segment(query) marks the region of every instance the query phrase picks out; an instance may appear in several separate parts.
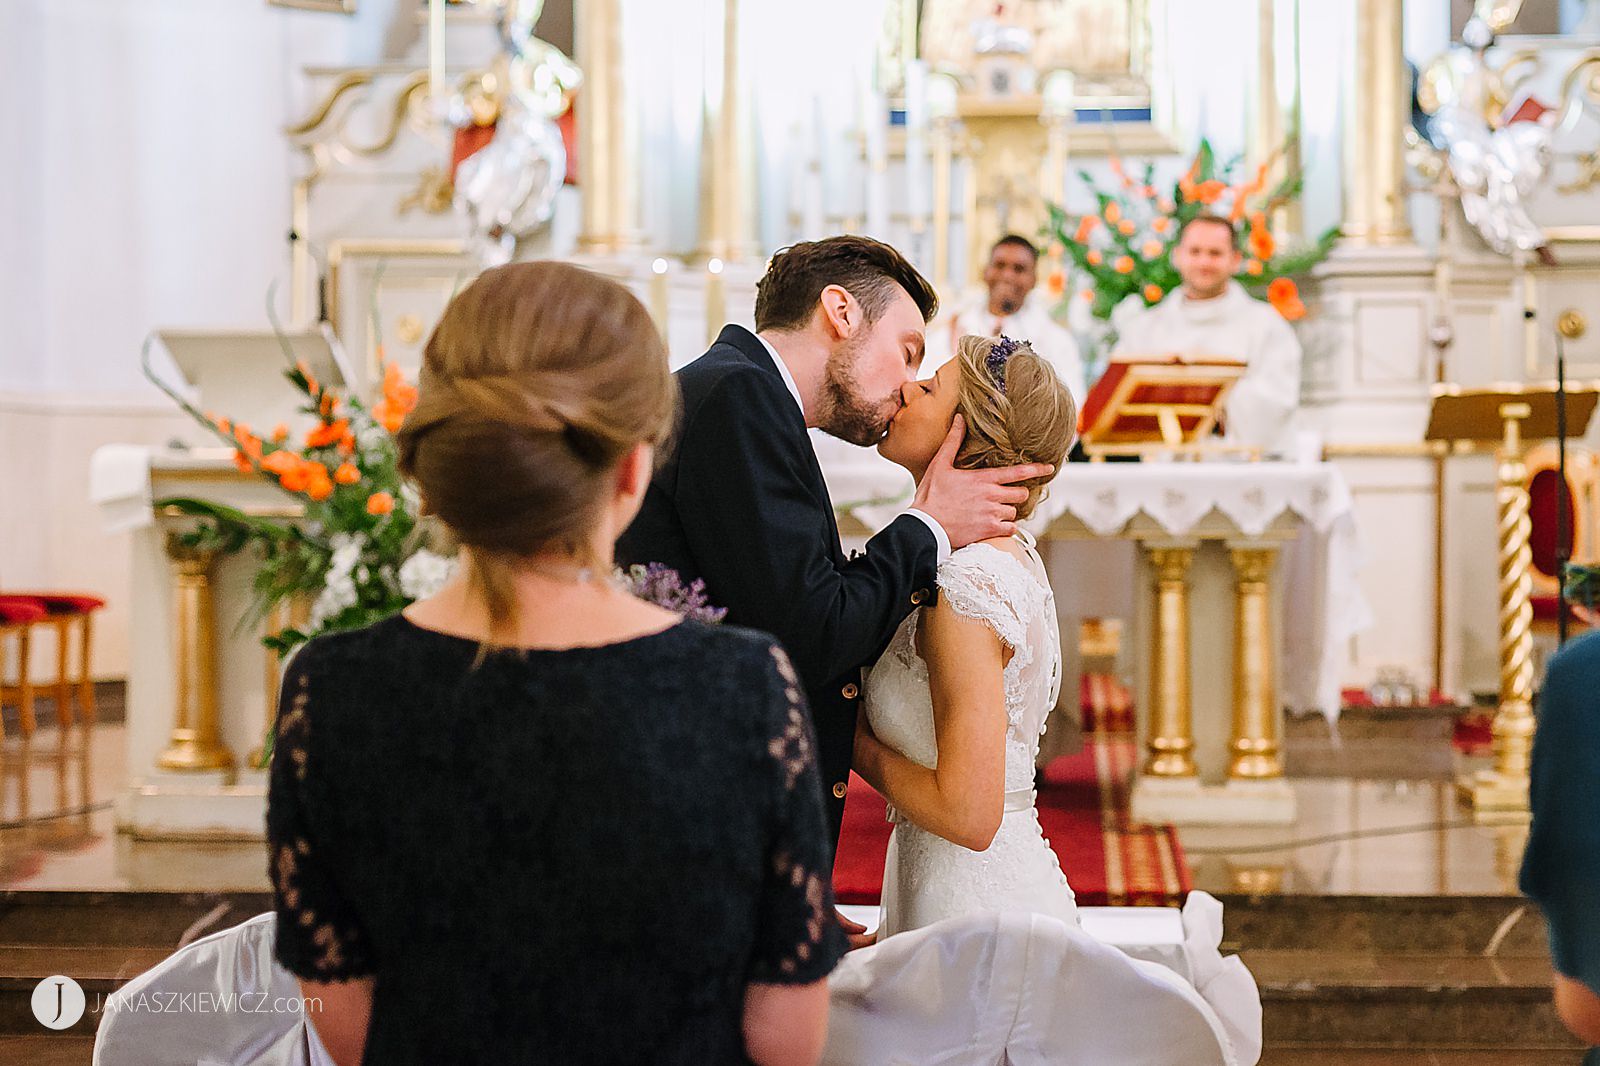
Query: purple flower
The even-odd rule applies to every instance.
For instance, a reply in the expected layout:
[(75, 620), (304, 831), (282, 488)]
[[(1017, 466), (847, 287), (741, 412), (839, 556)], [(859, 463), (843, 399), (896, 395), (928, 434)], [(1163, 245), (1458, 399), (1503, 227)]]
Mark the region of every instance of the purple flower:
[(694, 620), (709, 624), (719, 624), (727, 614), (727, 609), (713, 607), (708, 603), (703, 580), (697, 579), (685, 587), (681, 575), (675, 570), (658, 562), (645, 565), (634, 565), (619, 574), (623, 587), (634, 596)]
[(1007, 363), (1010, 357), (1023, 347), (1024, 343), (1002, 335), (993, 345), (985, 359), (986, 367), (1002, 393), (1005, 393), (1005, 372)]

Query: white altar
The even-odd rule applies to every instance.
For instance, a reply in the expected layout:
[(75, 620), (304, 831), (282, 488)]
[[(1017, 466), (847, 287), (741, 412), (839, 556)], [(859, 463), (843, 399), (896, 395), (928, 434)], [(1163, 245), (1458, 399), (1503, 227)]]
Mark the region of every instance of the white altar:
[[(1327, 463), (1144, 462), (1068, 465), (1026, 526), (1050, 547), (1046, 552), (1064, 635), (1075, 634), (1082, 617), (1117, 612), (1119, 605), (1080, 594), (1080, 583), (1104, 590), (1107, 561), (1128, 584), (1123, 602), (1133, 622), (1135, 658), (1132, 680), (1143, 715), (1138, 730), (1149, 754), (1134, 791), (1135, 817), (1181, 824), (1288, 823), (1294, 818), (1294, 795), (1283, 781), (1279, 739), (1284, 711), (1336, 716), (1348, 641), (1370, 618), (1357, 582), (1361, 554), (1351, 495), (1339, 470)], [(861, 534), (880, 528), (904, 505), (910, 486), (904, 474), (866, 456), (847, 464), (832, 442), (821, 442), (832, 492)], [(1065, 692), (1077, 691), (1075, 640), (1065, 639)]]

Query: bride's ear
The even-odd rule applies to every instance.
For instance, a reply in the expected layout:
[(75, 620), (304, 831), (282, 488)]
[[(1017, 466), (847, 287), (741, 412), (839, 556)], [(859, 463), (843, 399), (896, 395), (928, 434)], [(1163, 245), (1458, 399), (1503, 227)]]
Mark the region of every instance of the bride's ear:
[(637, 445), (626, 454), (618, 465), (616, 488), (618, 495), (626, 498), (641, 497), (647, 489), (653, 472), (654, 452), (651, 445), (643, 443)]

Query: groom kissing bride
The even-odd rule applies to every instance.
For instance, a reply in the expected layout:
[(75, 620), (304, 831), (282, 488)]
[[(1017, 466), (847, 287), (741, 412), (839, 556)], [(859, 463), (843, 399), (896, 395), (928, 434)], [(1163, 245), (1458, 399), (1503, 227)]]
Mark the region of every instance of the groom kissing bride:
[[(1015, 524), (1032, 510), (1072, 442), (1076, 419), (1071, 394), (1026, 343), (970, 337), (933, 378), (918, 380), (927, 325), (938, 307), (931, 285), (893, 248), (869, 238), (846, 236), (792, 246), (776, 255), (757, 287), (754, 332), (728, 325), (705, 354), (677, 372), (683, 404), (679, 438), (652, 481), (638, 517), (616, 546), (618, 563), (661, 563), (704, 585), (730, 623), (771, 633), (788, 649), (809, 703), (818, 744), (821, 787), (836, 850), (851, 765), (888, 798), (896, 822), (885, 886), (884, 933), (917, 927), (970, 910), (1012, 905), (1073, 920), (1073, 896), (1033, 814), (1033, 755), (1060, 682), (1060, 654), (1053, 599), (1032, 542)], [(821, 468), (806, 432), (810, 427), (880, 453), (910, 470), (917, 484), (911, 506), (869, 541), (863, 554), (846, 558)]]

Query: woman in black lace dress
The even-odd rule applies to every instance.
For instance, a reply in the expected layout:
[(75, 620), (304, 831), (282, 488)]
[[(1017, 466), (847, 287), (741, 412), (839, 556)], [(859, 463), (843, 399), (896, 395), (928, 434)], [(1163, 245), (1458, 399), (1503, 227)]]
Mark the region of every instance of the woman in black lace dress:
[(611, 586), (611, 544), (636, 511), (676, 405), (665, 354), (645, 310), (619, 286), (569, 266), (541, 262), (491, 269), (454, 299), (426, 349), (419, 404), (401, 432), (402, 461), (429, 507), (464, 544), (462, 571), (439, 594), (372, 628), (316, 639), (295, 657), (284, 686), (268, 809), (270, 864), (278, 914), (277, 957), (323, 1005), (312, 1018), (339, 1066), (361, 1063), (813, 1063), (820, 1053), (827, 1012), (826, 977), (844, 950), (827, 880), (828, 858), (811, 727), (792, 667), (770, 637), (688, 621)]

